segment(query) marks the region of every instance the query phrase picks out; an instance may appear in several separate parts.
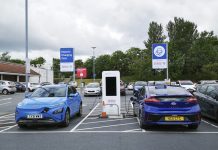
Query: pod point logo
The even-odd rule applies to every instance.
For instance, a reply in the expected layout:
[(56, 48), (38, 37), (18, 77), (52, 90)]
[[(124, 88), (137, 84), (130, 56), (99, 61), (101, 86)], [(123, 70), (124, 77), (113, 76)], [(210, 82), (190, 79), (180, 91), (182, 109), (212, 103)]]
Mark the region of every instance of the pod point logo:
[(155, 47), (154, 52), (155, 56), (160, 57), (161, 57), (165, 54), (165, 50), (164, 47), (160, 46), (156, 46), (158, 47)]

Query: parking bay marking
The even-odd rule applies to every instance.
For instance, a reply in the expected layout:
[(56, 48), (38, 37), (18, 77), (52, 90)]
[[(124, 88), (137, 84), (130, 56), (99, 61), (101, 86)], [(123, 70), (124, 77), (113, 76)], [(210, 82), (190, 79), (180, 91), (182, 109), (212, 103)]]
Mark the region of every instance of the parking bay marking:
[(6, 118), (6, 117), (14, 115), (16, 113), (10, 113), (12, 114), (8, 114), (6, 115), (0, 116), (0, 118)]
[(3, 105), (11, 103), (12, 102), (8, 102), (4, 103), (1, 103), (0, 105)]
[(125, 119), (120, 119), (108, 120), (100, 121), (92, 122), (82, 123), (83, 125), (86, 124), (92, 124), (97, 123), (110, 122), (118, 121), (127, 120), (136, 119), (134, 118), (123, 118)]
[(69, 131), (71, 132), (75, 131), (79, 126), (80, 125), (87, 119), (85, 118), (88, 118), (92, 113), (100, 104), (99, 102), (89, 113), (86, 117), (81, 120), (72, 130)]
[(87, 128), (77, 129), (77, 131), (87, 130), (92, 129), (106, 128), (109, 127), (121, 126), (133, 124), (138, 124), (138, 122), (136, 122), (132, 123), (120, 124), (113, 125), (103, 126), (97, 127)]
[(0, 134), (1, 133), (10, 129), (16, 126), (18, 126), (16, 125), (18, 124), (14, 125), (2, 130), (0, 130)]
[(7, 98), (3, 99), (0, 99), (0, 101), (4, 101), (12, 99), (13, 98)]
[(202, 119), (203, 122), (212, 126), (216, 128), (218, 128), (218, 126), (215, 125), (206, 121)]

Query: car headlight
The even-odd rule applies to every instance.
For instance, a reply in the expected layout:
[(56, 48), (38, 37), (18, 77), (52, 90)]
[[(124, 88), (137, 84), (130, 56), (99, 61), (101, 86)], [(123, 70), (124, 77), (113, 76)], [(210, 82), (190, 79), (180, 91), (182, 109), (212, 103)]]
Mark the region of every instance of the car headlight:
[(56, 110), (52, 113), (55, 114), (62, 113), (63, 112), (63, 108), (60, 108)]
[(18, 103), (17, 107), (20, 107), (24, 104), (21, 102), (19, 103)]

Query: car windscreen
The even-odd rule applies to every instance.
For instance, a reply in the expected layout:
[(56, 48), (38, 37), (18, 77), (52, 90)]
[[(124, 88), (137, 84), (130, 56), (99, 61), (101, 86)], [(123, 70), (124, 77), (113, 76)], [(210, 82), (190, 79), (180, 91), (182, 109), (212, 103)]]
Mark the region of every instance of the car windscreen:
[(190, 96), (190, 93), (183, 88), (179, 87), (173, 87), (167, 86), (167, 88), (165, 89), (156, 89), (155, 87), (149, 86), (149, 91), (150, 95), (157, 96), (163, 96), (163, 95), (167, 97), (168, 96), (182, 96), (187, 95), (185, 96)]
[(66, 87), (41, 87), (37, 89), (36, 89), (31, 96), (32, 97), (65, 97), (66, 95)]
[(142, 81), (138, 81), (140, 82), (135, 82), (135, 86), (143, 86), (147, 85), (147, 83)]
[(99, 84), (89, 84), (85, 87), (90, 88), (98, 88), (99, 86)]
[(183, 85), (193, 85), (193, 82), (189, 81), (180, 81), (180, 84)]

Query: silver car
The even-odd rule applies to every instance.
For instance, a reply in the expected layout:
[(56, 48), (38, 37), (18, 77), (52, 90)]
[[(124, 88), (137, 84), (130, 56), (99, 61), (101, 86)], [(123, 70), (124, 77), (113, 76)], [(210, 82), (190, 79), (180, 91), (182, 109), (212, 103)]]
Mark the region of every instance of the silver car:
[(16, 86), (14, 82), (4, 80), (0, 80), (0, 93), (4, 94), (5, 95), (9, 93), (15, 93), (16, 91)]
[(98, 95), (96, 96), (101, 95), (101, 88), (99, 83), (95, 82), (93, 83), (89, 83), (84, 89), (84, 96), (86, 96), (91, 95), (89, 96), (94, 95)]

